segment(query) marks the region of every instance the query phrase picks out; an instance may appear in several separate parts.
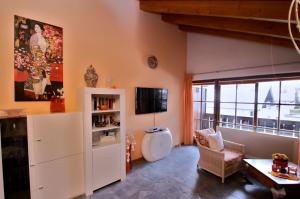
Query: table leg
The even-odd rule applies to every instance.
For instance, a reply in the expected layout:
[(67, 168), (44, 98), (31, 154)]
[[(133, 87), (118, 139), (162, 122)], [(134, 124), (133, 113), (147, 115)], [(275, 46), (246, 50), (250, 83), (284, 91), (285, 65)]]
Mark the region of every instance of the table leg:
[(273, 199), (280, 199), (285, 197), (286, 196), (286, 192), (284, 188), (285, 187), (272, 187), (271, 190), (273, 197)]
[(247, 184), (253, 184), (249, 179), (248, 171), (249, 165), (245, 163), (243, 163), (241, 169), (241, 173), (243, 178)]

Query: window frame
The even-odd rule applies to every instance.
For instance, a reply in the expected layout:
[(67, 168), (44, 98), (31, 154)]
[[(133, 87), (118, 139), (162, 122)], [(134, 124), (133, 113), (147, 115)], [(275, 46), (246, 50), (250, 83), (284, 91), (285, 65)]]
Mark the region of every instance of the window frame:
[[(300, 73), (296, 73), (294, 74), (278, 74), (275, 76), (269, 75), (255, 76), (234, 78), (220, 79), (209, 80), (199, 81), (193, 81), (193, 85), (205, 85), (214, 84), (215, 93), (214, 106), (214, 118), (213, 123), (214, 129), (223, 122), (219, 120), (221, 116), (220, 111), (220, 107), (221, 103), (231, 103), (229, 102), (221, 102), (221, 85), (236, 84), (236, 96), (234, 104), (235, 104), (235, 121), (233, 125), (233, 128), (237, 129), (237, 104), (254, 104), (254, 108), (253, 125), (253, 131), (255, 132), (264, 133), (256, 130), (259, 128), (276, 130), (273, 135), (285, 136), (280, 133), (281, 131), (287, 132), (291, 132), (291, 130), (281, 128), (281, 106), (296, 106), (300, 104), (294, 103), (293, 104), (289, 103), (281, 103), (282, 87), (282, 81), (293, 80), (300, 80)], [(270, 103), (264, 103), (258, 102), (259, 82), (270, 82), (272, 81), (279, 81), (279, 99), (278, 103), (271, 103), (277, 106), (278, 104), (278, 109), (277, 124), (276, 129), (267, 127), (258, 126), (258, 105), (266, 104), (270, 104)], [(246, 84), (248, 83), (255, 83), (255, 98), (253, 103), (248, 103), (237, 102), (238, 84)], [(297, 133), (292, 136), (286, 136), (288, 137), (300, 137), (300, 129)], [(202, 93), (202, 86), (201, 91)]]

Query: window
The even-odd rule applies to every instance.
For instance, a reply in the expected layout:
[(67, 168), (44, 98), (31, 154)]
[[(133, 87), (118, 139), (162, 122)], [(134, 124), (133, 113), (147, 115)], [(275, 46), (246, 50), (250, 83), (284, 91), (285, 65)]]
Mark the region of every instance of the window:
[(300, 79), (286, 79), (279, 77), (273, 80), (257, 79), (253, 79), (222, 81), (215, 81), (215, 84), (205, 85), (193, 85), (194, 107), (194, 129), (202, 129), (212, 127), (218, 125), (227, 128), (234, 128), (259, 132), (263, 133), (293, 137), (299, 137), (300, 129)]
[(219, 125), (223, 127), (227, 127), (245, 129), (250, 130), (248, 129), (253, 129), (254, 119), (254, 112), (255, 90), (255, 84), (231, 84), (229, 85), (221, 85), (220, 88), (221, 95), (220, 98), (220, 114)]
[(198, 130), (201, 129), (209, 128), (213, 128), (214, 124), (214, 102), (215, 96), (214, 98), (215, 86), (213, 85), (194, 85), (193, 88), (193, 104), (194, 114), (193, 112), (194, 118), (194, 129)]

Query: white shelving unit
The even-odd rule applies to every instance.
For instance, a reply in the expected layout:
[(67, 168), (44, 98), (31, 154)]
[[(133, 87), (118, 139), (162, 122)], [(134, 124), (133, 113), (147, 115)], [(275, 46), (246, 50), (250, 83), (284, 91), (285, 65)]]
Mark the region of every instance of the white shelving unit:
[(87, 196), (91, 195), (96, 190), (113, 182), (120, 180), (124, 180), (126, 175), (125, 152), (125, 90), (121, 89), (93, 88), (85, 88), (81, 90), (81, 97), (83, 108), (84, 130), (85, 166), (85, 191)]

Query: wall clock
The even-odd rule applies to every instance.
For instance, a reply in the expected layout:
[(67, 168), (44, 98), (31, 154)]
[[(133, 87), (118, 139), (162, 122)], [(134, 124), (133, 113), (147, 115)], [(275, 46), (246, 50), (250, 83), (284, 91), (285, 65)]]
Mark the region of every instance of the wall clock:
[(151, 69), (155, 69), (158, 65), (158, 61), (156, 57), (154, 56), (149, 56), (147, 60), (148, 65)]

